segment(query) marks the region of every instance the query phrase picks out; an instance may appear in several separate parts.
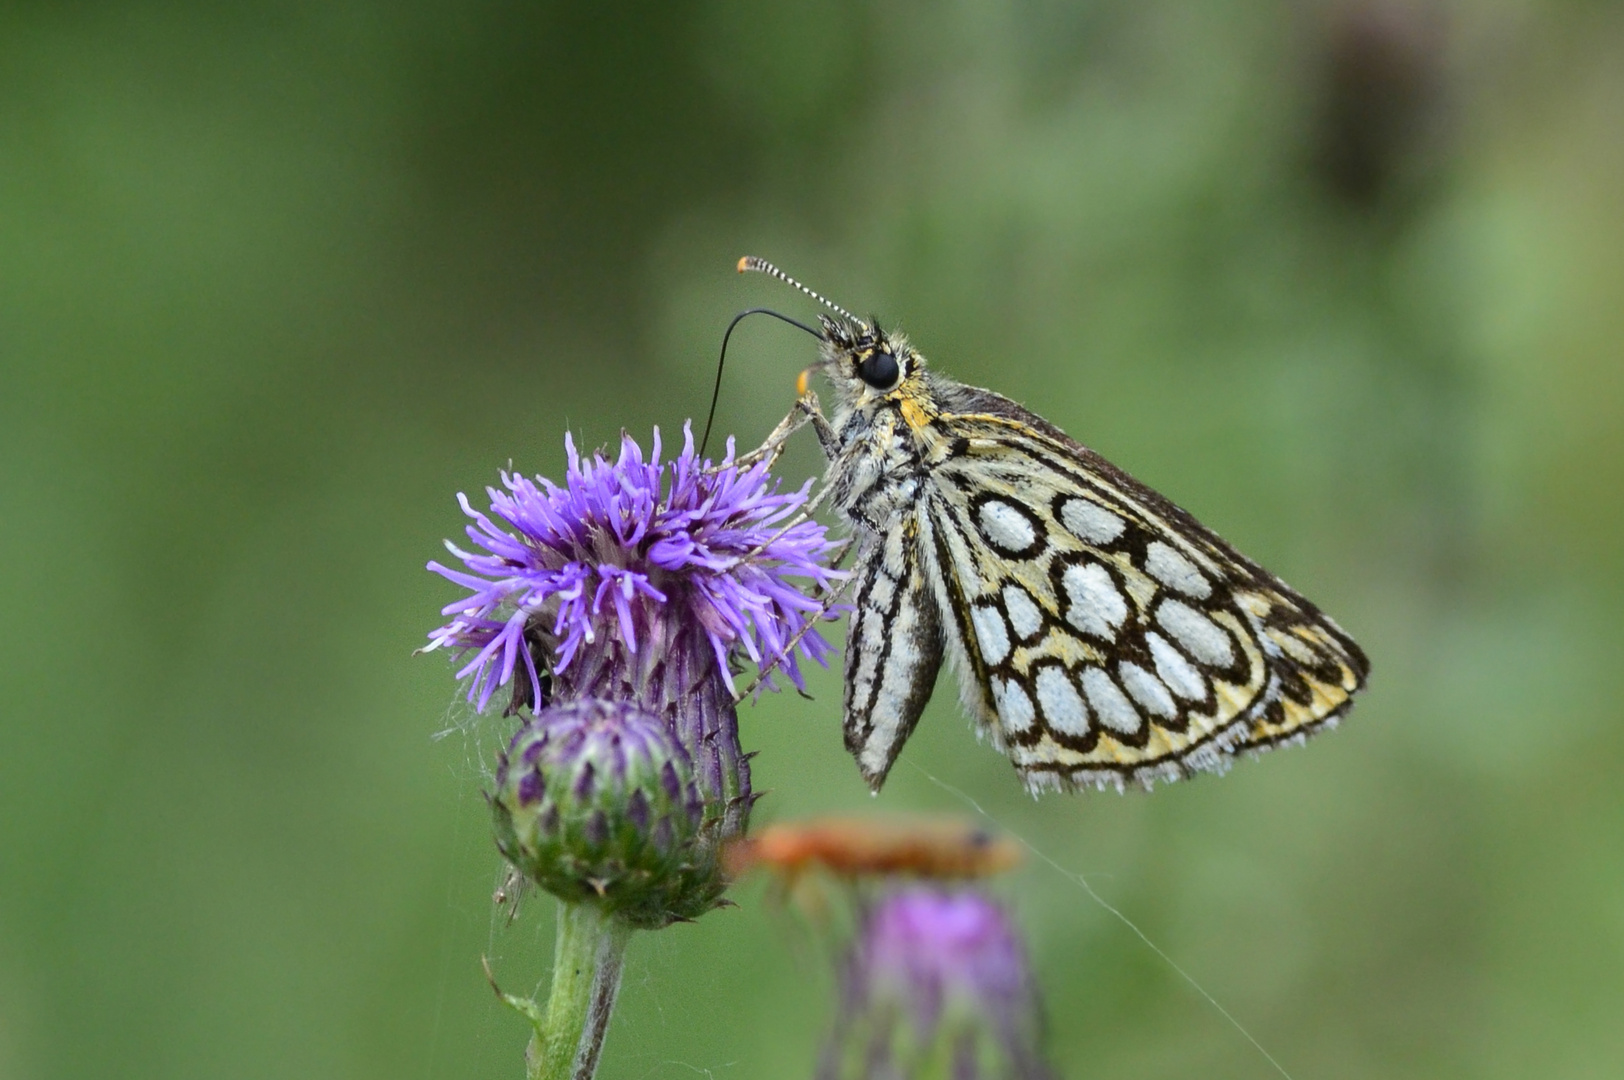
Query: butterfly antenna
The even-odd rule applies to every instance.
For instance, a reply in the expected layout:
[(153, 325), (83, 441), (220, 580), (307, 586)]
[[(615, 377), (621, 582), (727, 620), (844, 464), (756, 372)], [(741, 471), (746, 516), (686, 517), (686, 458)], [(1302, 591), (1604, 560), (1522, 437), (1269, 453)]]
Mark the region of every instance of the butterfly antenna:
[(799, 290), (854, 323), (862, 322), (843, 308), (788, 275), (766, 260), (753, 256), (745, 256), (740, 259), (737, 265), (738, 272), (754, 271), (765, 273), (782, 281)]

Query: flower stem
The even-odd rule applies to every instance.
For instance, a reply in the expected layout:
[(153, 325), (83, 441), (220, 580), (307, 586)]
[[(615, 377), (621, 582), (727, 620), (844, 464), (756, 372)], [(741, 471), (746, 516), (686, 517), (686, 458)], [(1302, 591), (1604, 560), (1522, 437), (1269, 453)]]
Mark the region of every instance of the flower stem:
[(594, 1075), (619, 988), (625, 949), (633, 928), (594, 905), (559, 901), (553, 979), (545, 1014), (527, 1050), (527, 1080), (590, 1080)]

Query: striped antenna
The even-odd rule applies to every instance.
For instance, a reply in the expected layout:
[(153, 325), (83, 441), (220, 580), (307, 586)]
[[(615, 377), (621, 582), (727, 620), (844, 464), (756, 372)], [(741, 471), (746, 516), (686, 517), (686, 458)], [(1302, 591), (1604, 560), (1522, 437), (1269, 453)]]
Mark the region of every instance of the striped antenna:
[(788, 275), (766, 260), (753, 256), (745, 256), (740, 259), (737, 265), (738, 272), (754, 271), (765, 273), (782, 281), (799, 290), (854, 323), (862, 324), (862, 320), (858, 319), (847, 311)]

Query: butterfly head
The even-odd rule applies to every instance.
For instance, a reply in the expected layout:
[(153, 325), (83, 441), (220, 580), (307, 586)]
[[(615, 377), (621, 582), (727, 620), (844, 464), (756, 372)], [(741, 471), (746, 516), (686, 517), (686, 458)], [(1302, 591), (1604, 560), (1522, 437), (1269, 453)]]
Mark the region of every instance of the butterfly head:
[(819, 368), (831, 381), (844, 402), (855, 405), (871, 404), (880, 400), (906, 397), (919, 386), (923, 362), (901, 334), (883, 332), (876, 319), (862, 320), (762, 259), (750, 255), (739, 260), (737, 270), (761, 272), (781, 280), (823, 304), (834, 315), (820, 315), (821, 332), (775, 312), (769, 312), (814, 334), (823, 342)]
[(857, 403), (906, 395), (918, 381), (923, 367), (922, 359), (901, 333), (885, 332), (873, 318), (868, 321), (822, 316), (819, 321), (823, 329), (820, 369), (831, 381), (842, 398)]

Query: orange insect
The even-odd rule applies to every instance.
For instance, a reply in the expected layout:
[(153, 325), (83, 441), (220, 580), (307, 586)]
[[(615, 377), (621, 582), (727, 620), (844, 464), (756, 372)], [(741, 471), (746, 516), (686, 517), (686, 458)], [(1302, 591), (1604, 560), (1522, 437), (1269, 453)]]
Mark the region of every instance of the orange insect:
[(827, 818), (767, 826), (754, 837), (737, 840), (724, 851), (724, 868), (731, 878), (759, 866), (769, 869), (791, 884), (809, 869), (821, 869), (844, 879), (891, 875), (944, 879), (984, 877), (1012, 868), (1020, 862), (1020, 848), (1014, 841), (968, 822), (952, 818)]

